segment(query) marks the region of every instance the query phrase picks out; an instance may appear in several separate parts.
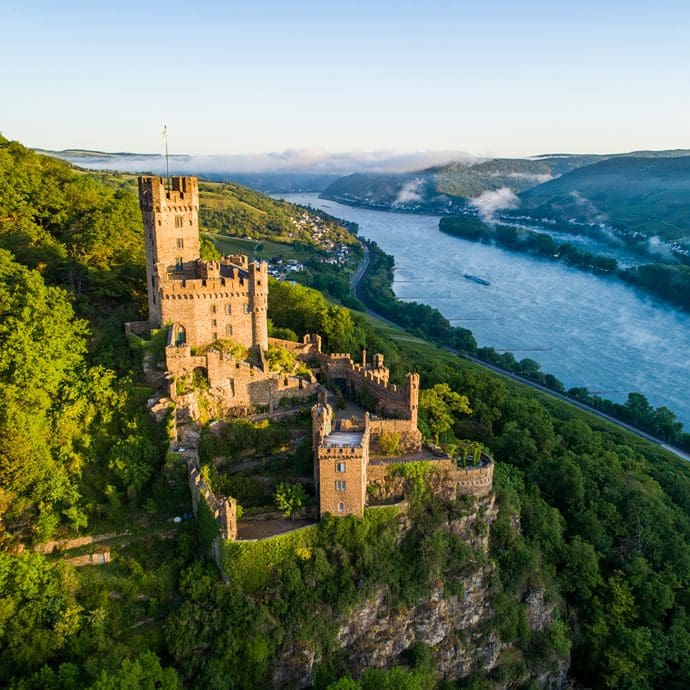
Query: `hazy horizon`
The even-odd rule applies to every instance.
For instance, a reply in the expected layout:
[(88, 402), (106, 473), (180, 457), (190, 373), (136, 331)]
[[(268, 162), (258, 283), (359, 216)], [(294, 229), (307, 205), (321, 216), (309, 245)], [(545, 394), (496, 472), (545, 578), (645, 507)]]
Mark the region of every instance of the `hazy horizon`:
[[(289, 151), (249, 154), (221, 154), (201, 155), (178, 153), (170, 153), (170, 169), (173, 174), (193, 174), (197, 172), (216, 174), (287, 174), (344, 175), (355, 173), (409, 173), (454, 163), (465, 163), (469, 165), (489, 159), (462, 152), (423, 151), (419, 152), (357, 151), (332, 153), (324, 151)], [(78, 165), (93, 169), (115, 169), (125, 172), (140, 172), (144, 170), (163, 173), (166, 167), (164, 154), (157, 153), (92, 151), (78, 148), (58, 151), (42, 149), (37, 150), (50, 152)], [(552, 154), (538, 154), (521, 158), (530, 159), (572, 155), (562, 152)], [(625, 151), (621, 152), (606, 152), (612, 155), (628, 154), (636, 152)], [(607, 155), (603, 152), (589, 155)]]

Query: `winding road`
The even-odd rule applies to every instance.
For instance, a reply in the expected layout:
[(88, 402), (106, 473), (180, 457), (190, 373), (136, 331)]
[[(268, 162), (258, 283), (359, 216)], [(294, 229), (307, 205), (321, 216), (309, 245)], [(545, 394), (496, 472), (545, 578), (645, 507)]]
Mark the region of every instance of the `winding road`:
[[(574, 406), (620, 427), (638, 436), (659, 446), (669, 452), (686, 461), (690, 461), (690, 454), (683, 451), (653, 436), (590, 406), (512, 372), (507, 371), (495, 365), (488, 363), (473, 356), (446, 346), (439, 346), (444, 350), (457, 356), (470, 361), (493, 372), (519, 383), (523, 384)], [(370, 265), (370, 253), (368, 248), (363, 242), (364, 255), (350, 281), (350, 288), (354, 295), (363, 303), (359, 290), (361, 282)], [(401, 326), (365, 306), (365, 313), (393, 327), (402, 328)]]

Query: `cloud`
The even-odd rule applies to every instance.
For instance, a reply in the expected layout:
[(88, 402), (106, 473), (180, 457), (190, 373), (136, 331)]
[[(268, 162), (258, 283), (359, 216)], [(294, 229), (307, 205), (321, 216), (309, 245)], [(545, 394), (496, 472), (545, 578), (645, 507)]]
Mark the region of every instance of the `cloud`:
[(535, 183), (536, 184), (541, 184), (554, 179), (554, 175), (548, 174), (529, 173), (521, 172), (514, 172), (506, 173), (497, 171), (491, 173), (488, 177), (497, 178), (508, 178), (518, 180), (522, 180)]
[(499, 210), (504, 209), (512, 209), (517, 208), (519, 204), (519, 200), (515, 193), (508, 187), (503, 187), (497, 190), (488, 190), (483, 192), (477, 197), (470, 200), (470, 204), (476, 208), (481, 218), (486, 222), (493, 222), (495, 213)]
[(597, 208), (592, 202), (577, 191), (571, 191), (571, 196), (574, 200), (577, 206), (584, 212), (584, 216), (588, 221), (603, 224), (608, 220), (608, 216)]
[(415, 201), (421, 201), (422, 199), (421, 189), (424, 182), (423, 178), (414, 178), (416, 179), (406, 181), (399, 192), (392, 206), (399, 206), (403, 204)]
[(647, 243), (647, 250), (650, 255), (660, 257), (669, 260), (675, 261), (677, 258), (674, 254), (670, 246), (663, 239), (655, 235), (648, 238)]
[[(413, 152), (383, 151), (331, 153), (321, 149), (290, 149), (285, 151), (258, 154), (202, 155), (170, 155), (170, 171), (176, 174), (216, 173), (221, 174), (242, 173), (249, 174), (272, 173), (313, 173), (345, 175), (357, 172), (384, 173), (398, 173), (409, 172), (469, 159), (469, 154), (458, 151), (429, 151)], [(131, 153), (73, 152), (57, 152), (61, 157), (83, 167), (99, 169), (116, 169), (127, 172), (150, 171), (162, 174), (166, 168), (163, 156)]]

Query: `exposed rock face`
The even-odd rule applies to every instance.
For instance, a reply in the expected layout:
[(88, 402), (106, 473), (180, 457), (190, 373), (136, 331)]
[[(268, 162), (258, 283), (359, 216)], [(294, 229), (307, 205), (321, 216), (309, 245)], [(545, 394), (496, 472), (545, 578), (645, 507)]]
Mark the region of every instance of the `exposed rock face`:
[[(488, 672), (498, 666), (503, 652), (512, 653), (511, 648), (499, 639), (492, 629), (491, 620), (494, 614), (489, 598), (490, 580), (494, 565), (489, 563), (463, 578), (461, 595), (445, 591), (443, 583), (438, 582), (431, 593), (408, 608), (393, 608), (387, 604), (385, 587), (381, 587), (373, 596), (362, 602), (341, 621), (336, 636), (336, 642), (345, 653), (351, 673), (355, 678), (371, 667), (389, 667), (401, 661), (401, 655), (417, 641), (432, 647), (437, 672), (444, 680), (453, 680), (467, 677), (477, 671)], [(284, 650), (274, 667), (274, 687), (310, 687), (313, 681), (313, 669), (321, 661), (317, 641), (309, 643), (297, 643)], [(447, 529), (460, 536), (468, 545), (484, 554), (488, 553), (489, 529), (498, 512), (493, 495), (477, 501), (473, 512), (446, 525)], [(545, 602), (543, 590), (529, 590), (523, 599), (528, 623), (533, 630), (543, 631), (553, 624), (554, 605)], [(562, 687), (569, 661), (565, 659), (556, 671), (546, 671), (534, 679), (541, 687), (553, 689)]]
[(273, 673), (273, 688), (307, 688), (312, 686), (313, 682), (312, 673), (316, 658), (315, 650), (306, 643), (297, 643), (284, 652)]
[(551, 626), (553, 622), (553, 617), (555, 606), (553, 603), (546, 604), (543, 590), (531, 590), (525, 595), (524, 600), (526, 604), (526, 615), (527, 621), (531, 629), (537, 631), (542, 631)]
[(387, 667), (415, 642), (422, 642), (434, 648), (438, 671), (447, 679), (468, 676), (474, 667), (490, 670), (495, 667), (502, 647), (492, 633), (483, 634), (481, 624), (489, 620), (493, 613), (487, 599), (486, 571), (482, 569), (465, 579), (463, 596), (444, 596), (443, 586), (439, 583), (430, 596), (409, 609), (391, 610), (385, 603), (385, 594), (382, 590), (372, 599), (364, 603), (350, 615), (349, 619), (338, 631), (337, 640), (349, 655), (351, 672), (357, 677), (368, 667)]

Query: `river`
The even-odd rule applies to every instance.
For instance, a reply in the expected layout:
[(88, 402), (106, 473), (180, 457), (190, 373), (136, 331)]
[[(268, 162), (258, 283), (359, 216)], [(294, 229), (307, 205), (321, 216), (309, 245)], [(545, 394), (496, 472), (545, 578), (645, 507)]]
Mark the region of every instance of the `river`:
[[(438, 217), (361, 209), (318, 198), (317, 194), (285, 194), (286, 200), (319, 208), (332, 215), (358, 223), (360, 235), (374, 241), (396, 260), (394, 290), (399, 299), (425, 302), (440, 310), (455, 325), (471, 329), (479, 345), (513, 351), (517, 359), (528, 357), (540, 363), (544, 371), (555, 374), (567, 388), (581, 385), (614, 401), (624, 402), (629, 391), (642, 392), (654, 406), (664, 405), (674, 411), (688, 430), (690, 419), (690, 316), (672, 309), (613, 278), (595, 276), (569, 267), (442, 234), (438, 228)], [(468, 273), (491, 282), (484, 286), (465, 278)]]

